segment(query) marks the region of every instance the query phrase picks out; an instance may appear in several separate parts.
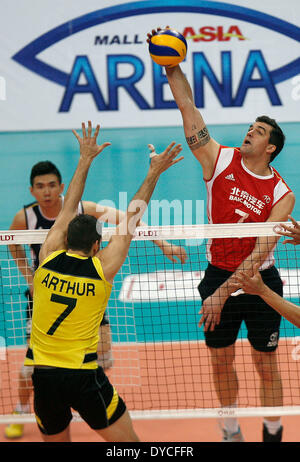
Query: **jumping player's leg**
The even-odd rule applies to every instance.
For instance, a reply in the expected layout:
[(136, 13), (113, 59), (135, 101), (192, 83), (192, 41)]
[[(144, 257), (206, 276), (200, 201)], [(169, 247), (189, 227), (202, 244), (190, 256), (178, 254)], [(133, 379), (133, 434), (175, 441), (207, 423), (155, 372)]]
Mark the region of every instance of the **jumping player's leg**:
[(213, 372), (213, 379), (216, 392), (221, 406), (224, 407), (228, 407), (232, 406), (237, 402), (238, 386), (238, 380), (234, 366), (235, 352), (235, 345), (232, 345), (225, 348), (213, 348), (209, 347)]
[[(281, 377), (279, 369), (277, 351), (281, 318), (279, 314), (258, 297), (250, 296), (252, 301), (247, 308), (247, 319), (245, 320), (248, 331), (248, 338), (252, 347), (252, 358), (260, 379), (260, 398), (262, 407), (279, 406), (283, 406), (283, 389)], [(282, 428), (280, 416), (268, 416), (264, 418), (263, 433), (263, 442), (280, 442), (282, 437)], [(276, 267), (262, 271), (261, 275), (265, 283), (273, 290), (281, 296), (283, 295), (283, 285)]]
[[(213, 377), (214, 383), (218, 397), (222, 406), (226, 406), (233, 405), (236, 401), (238, 389), (238, 382), (236, 373), (234, 368), (235, 348), (235, 343), (242, 320), (240, 313), (240, 307), (237, 301), (237, 297), (229, 297), (223, 307), (219, 324), (215, 327), (213, 331), (208, 330), (204, 332), (206, 344), (210, 352), (213, 371)], [(230, 277), (231, 273), (208, 264), (204, 277), (199, 285), (198, 290), (203, 301), (210, 296)]]
[[(213, 331), (205, 331), (205, 340), (211, 356), (211, 360), (214, 386), (221, 406), (234, 408), (237, 404), (238, 384), (238, 380), (234, 365), (235, 351), (235, 344), (242, 320), (240, 306), (236, 297), (230, 297), (226, 302), (222, 310), (220, 322)], [(204, 300), (215, 292), (216, 289), (228, 279), (232, 273), (220, 269), (209, 265), (205, 273), (205, 276), (198, 287), (202, 300)], [(238, 442), (243, 441), (238, 422), (236, 418), (225, 418), (223, 424), (223, 441), (234, 441)]]
[(38, 426), (43, 436), (44, 441), (70, 441), (69, 427), (72, 417), (71, 409), (76, 410), (85, 422), (99, 435), (107, 441), (124, 442), (135, 442), (139, 440), (134, 430), (130, 416), (123, 401), (104, 373), (102, 368), (91, 370), (70, 370), (55, 368), (48, 369), (34, 368), (33, 381), (35, 389), (35, 413)]
[[(211, 358), (213, 383), (221, 407), (234, 409), (237, 407), (239, 384), (234, 364), (235, 354), (235, 344), (222, 348), (215, 348), (209, 347)], [(245, 441), (241, 432), (238, 420), (234, 415), (232, 417), (221, 420), (219, 424), (223, 432), (223, 442), (242, 442)]]
[[(272, 407), (283, 406), (283, 387), (277, 359), (277, 355), (276, 351), (270, 352), (260, 352), (252, 348), (252, 358), (260, 378), (260, 399), (262, 407)], [(264, 418), (263, 431), (263, 442), (281, 442), (283, 428), (281, 424), (281, 417), (280, 416), (267, 416)]]
[[(276, 351), (270, 352), (260, 352), (252, 348), (252, 357), (258, 373), (260, 377), (260, 398), (262, 407), (268, 407), (283, 406), (283, 395), (282, 382), (278, 366), (277, 355)], [(276, 420), (280, 417), (267, 417), (267, 420)]]
[(104, 429), (100, 430), (95, 430), (105, 441), (110, 442), (136, 442), (140, 441), (134, 430), (130, 416), (127, 409), (122, 416), (115, 422), (108, 427)]
[[(131, 419), (127, 410), (126, 410), (124, 414), (115, 422), (107, 428), (100, 430), (95, 430), (96, 433), (107, 442), (138, 442), (139, 439), (134, 430)], [(70, 428), (69, 424), (68, 427), (61, 432), (53, 435), (49, 435), (42, 433), (41, 434), (44, 442), (71, 442)]]
[(86, 423), (103, 438), (107, 441), (124, 442), (135, 442), (139, 440), (133, 428), (131, 419), (125, 404), (115, 388), (111, 384), (108, 378), (104, 373), (102, 368), (100, 368), (92, 373), (89, 379), (85, 384), (84, 392), (77, 396), (72, 407), (77, 410)]
[(53, 435), (49, 435), (42, 433), (41, 433), (43, 441), (46, 442), (71, 442), (70, 429), (70, 425), (68, 425), (68, 427), (61, 432)]

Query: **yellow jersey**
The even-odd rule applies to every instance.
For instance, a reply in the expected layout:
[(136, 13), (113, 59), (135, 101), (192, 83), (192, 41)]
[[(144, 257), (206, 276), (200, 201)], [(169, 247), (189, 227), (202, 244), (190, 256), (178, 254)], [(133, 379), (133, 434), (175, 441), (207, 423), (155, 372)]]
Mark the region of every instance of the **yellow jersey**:
[(100, 260), (96, 257), (85, 257), (75, 254), (67, 253), (64, 249), (52, 253), (41, 263), (34, 275), (34, 287), (32, 329), (29, 347), (26, 354), (25, 365), (39, 365), (77, 369), (97, 369), (97, 346), (99, 338), (99, 327), (102, 319), (111, 293), (112, 285), (105, 279)]

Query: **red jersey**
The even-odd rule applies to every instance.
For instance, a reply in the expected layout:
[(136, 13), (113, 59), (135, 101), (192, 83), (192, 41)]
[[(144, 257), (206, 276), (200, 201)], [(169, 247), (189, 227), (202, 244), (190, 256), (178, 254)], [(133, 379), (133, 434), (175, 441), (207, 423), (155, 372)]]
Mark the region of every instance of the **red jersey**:
[[(291, 191), (276, 170), (270, 166), (272, 173), (268, 176), (260, 176), (253, 173), (244, 165), (242, 157), (238, 148), (227, 147), (221, 146), (215, 166), (212, 178), (206, 182), (207, 192), (207, 211), (209, 223), (242, 223), (265, 222), (269, 217), (273, 207), (287, 194)], [(213, 239), (208, 242), (208, 260), (213, 265), (232, 272), (250, 255), (254, 248), (256, 238), (240, 238)], [(263, 268), (271, 267), (274, 263), (273, 252), (264, 263)]]

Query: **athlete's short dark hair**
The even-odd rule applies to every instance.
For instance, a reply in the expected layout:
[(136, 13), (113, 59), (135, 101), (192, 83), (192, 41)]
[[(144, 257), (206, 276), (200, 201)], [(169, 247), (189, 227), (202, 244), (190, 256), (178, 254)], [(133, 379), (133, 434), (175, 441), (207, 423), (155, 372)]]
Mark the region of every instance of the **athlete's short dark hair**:
[(272, 154), (270, 158), (270, 162), (272, 162), (278, 154), (279, 154), (283, 147), (285, 142), (285, 136), (282, 130), (275, 120), (267, 116), (263, 115), (256, 118), (256, 122), (262, 122), (272, 126), (270, 134), (269, 141), (270, 144), (274, 144), (276, 147), (275, 151)]
[(68, 226), (67, 235), (67, 245), (69, 249), (75, 250), (79, 250), (89, 254), (93, 244), (97, 241), (101, 242), (101, 234), (98, 233), (97, 219), (93, 216), (85, 214), (81, 214), (72, 219)]
[(61, 175), (58, 169), (52, 162), (48, 161), (41, 161), (34, 165), (31, 170), (30, 179), (30, 183), (33, 187), (34, 179), (37, 176), (49, 174), (54, 174), (58, 179), (60, 185), (62, 181), (62, 179)]

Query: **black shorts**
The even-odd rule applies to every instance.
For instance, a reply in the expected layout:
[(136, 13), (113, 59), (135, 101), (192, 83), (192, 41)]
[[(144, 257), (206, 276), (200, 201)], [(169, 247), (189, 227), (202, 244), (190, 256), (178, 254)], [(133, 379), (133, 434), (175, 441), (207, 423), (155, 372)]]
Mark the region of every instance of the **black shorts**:
[[(258, 351), (265, 352), (275, 351), (278, 345), (281, 316), (258, 296), (246, 294), (241, 294), (236, 296), (230, 296), (225, 303), (221, 315), (220, 323), (216, 325), (214, 330), (205, 332), (206, 345), (213, 348), (223, 348), (234, 344), (237, 338), (243, 320), (246, 325), (248, 333), (248, 339), (254, 349)], [(233, 273), (218, 268), (209, 264), (205, 272), (205, 275), (198, 288), (202, 301), (214, 293), (216, 289), (224, 283)], [(261, 272), (262, 278), (266, 285), (282, 297), (283, 294), (283, 284), (277, 269), (274, 266)]]
[(66, 429), (72, 418), (71, 408), (77, 411), (84, 421), (94, 430), (99, 430), (107, 427), (118, 420), (124, 413), (126, 409), (125, 403), (110, 383), (102, 368), (91, 370), (79, 370), (59, 368), (39, 368), (35, 367), (32, 377), (34, 389), (34, 407), (37, 423), (42, 433), (50, 435), (59, 433)]

